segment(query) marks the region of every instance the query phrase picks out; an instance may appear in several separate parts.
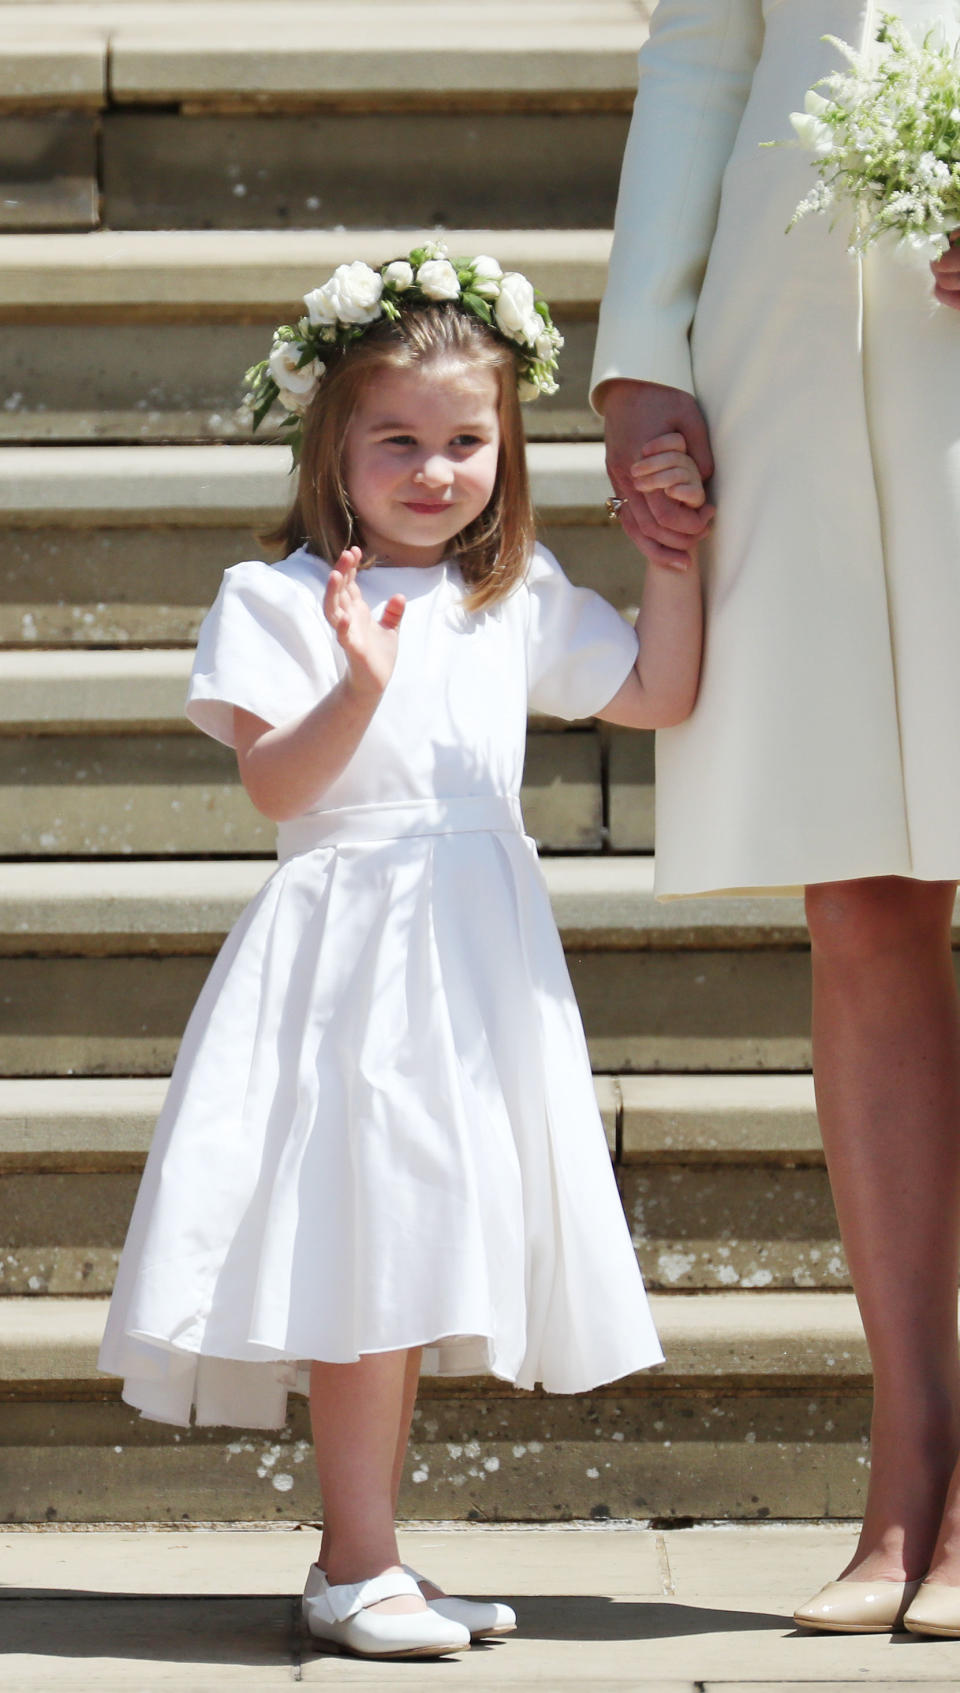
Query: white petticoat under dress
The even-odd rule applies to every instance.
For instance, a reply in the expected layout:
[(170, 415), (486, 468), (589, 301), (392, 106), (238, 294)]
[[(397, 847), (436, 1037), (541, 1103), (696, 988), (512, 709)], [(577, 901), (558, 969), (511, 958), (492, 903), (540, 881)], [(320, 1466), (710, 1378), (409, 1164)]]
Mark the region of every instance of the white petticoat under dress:
[[(533, 843), (524, 835), (518, 800), (528, 707), (568, 718), (587, 716), (611, 700), (636, 660), (635, 634), (599, 596), (572, 586), (550, 555), (538, 547), (523, 586), (489, 613), (466, 614), (458, 567), (369, 569), (358, 580), (376, 614), (397, 591), (408, 597), (395, 672), (359, 749), (316, 809), (278, 828), (278, 868), (229, 934), (190, 1019), (151, 1150), (117, 1277), (100, 1359), (103, 1371), (124, 1377), (124, 1400), (164, 1422), (278, 1427), (311, 1359), (348, 1363), (367, 1353), (425, 1345), (424, 1369), (449, 1375), (488, 1371), (518, 1385), (579, 1392), (662, 1359), (623, 1214), (595, 1101), (585, 1041)], [(253, 561), (231, 568), (201, 631), (187, 709), (199, 728), (231, 744), (234, 705), (277, 725), (306, 713), (343, 675), (344, 661), (321, 608), (328, 567), (304, 549), (275, 567)]]

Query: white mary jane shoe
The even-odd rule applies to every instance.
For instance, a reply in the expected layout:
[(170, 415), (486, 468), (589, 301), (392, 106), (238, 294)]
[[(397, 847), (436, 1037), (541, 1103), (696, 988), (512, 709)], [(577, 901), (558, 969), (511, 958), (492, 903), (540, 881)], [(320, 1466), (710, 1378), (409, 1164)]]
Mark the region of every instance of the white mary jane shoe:
[[(506, 1634), (516, 1629), (516, 1615), (512, 1608), (503, 1603), (494, 1601), (480, 1602), (445, 1595), (434, 1599), (427, 1599), (428, 1605), (442, 1616), (465, 1627), (472, 1639)], [(423, 1576), (409, 1566), (403, 1565), (404, 1572), (418, 1585), (430, 1579)]]
[(404, 1596), (423, 1598), (416, 1583), (410, 1576), (396, 1572), (386, 1573), (355, 1584), (331, 1585), (315, 1563), (308, 1575), (301, 1606), (305, 1626), (314, 1639), (365, 1657), (388, 1658), (437, 1656), (470, 1647), (469, 1629), (431, 1609), (405, 1614), (372, 1613), (367, 1608), (389, 1598)]

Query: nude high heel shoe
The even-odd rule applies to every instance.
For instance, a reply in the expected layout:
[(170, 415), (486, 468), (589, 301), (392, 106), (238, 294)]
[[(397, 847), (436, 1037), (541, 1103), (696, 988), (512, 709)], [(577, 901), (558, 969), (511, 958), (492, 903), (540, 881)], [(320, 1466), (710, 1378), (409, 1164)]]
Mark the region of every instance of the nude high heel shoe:
[(794, 1612), (794, 1620), (801, 1628), (848, 1633), (894, 1632), (905, 1627), (905, 1614), (914, 1601), (921, 1586), (920, 1580), (903, 1582), (889, 1581), (863, 1582), (840, 1580), (829, 1583), (809, 1601)]
[(960, 1638), (960, 1586), (924, 1581), (911, 1603), (903, 1619), (905, 1628), (912, 1633), (947, 1638)]

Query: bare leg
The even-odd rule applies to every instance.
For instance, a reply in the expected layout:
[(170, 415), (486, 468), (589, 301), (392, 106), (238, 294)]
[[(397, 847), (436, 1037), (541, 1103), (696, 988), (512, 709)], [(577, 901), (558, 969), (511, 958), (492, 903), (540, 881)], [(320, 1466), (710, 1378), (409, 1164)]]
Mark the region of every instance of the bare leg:
[(861, 1580), (916, 1578), (926, 1571), (936, 1539), (949, 1475), (960, 1451), (960, 1367), (957, 1340), (957, 1288), (960, 1253), (960, 1029), (950, 947), (954, 885), (892, 878), (813, 886), (806, 891), (813, 960), (813, 1036), (817, 1102), (834, 1200), (874, 1368), (871, 1477), (860, 1544), (846, 1572)]
[[(418, 1348), (408, 1352), (401, 1420), (394, 1463), (393, 1486), (394, 1517), (396, 1514), (402, 1475), (419, 1384), (422, 1349)], [(444, 1590), (431, 1581), (423, 1581), (420, 1588), (427, 1601), (443, 1596)]]
[(419, 1384), (422, 1353), (421, 1347), (408, 1350), (404, 1379), (400, 1419), (393, 1469), (392, 1485), (393, 1509), (395, 1517), (398, 1509), (399, 1493)]
[[(310, 1390), (311, 1420), (325, 1518), (320, 1563), (332, 1585), (357, 1582), (401, 1567), (396, 1540), (394, 1506), (398, 1441), (403, 1419), (410, 1353), (402, 1351), (364, 1355), (355, 1365), (312, 1364)], [(398, 1613), (424, 1610), (424, 1602), (412, 1595), (382, 1602), (371, 1610)]]

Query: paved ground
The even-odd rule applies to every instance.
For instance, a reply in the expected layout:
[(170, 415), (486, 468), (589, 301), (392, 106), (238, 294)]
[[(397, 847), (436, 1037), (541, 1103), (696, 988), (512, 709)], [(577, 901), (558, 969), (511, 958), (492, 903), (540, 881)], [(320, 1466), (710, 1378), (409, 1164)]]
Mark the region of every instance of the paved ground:
[(800, 1635), (789, 1622), (791, 1607), (839, 1569), (852, 1537), (848, 1531), (821, 1527), (727, 1527), (660, 1532), (600, 1524), (557, 1528), (421, 1527), (404, 1534), (405, 1555), (456, 1591), (513, 1598), (521, 1622), (518, 1634), (440, 1663), (373, 1664), (313, 1652), (299, 1637), (296, 1598), (316, 1543), (313, 1530), (3, 1531), (0, 1543), (0, 1687), (22, 1693), (42, 1690), (213, 1693), (229, 1688), (267, 1693), (299, 1681), (343, 1689), (474, 1690), (633, 1688), (668, 1693), (799, 1693), (806, 1689), (923, 1689), (925, 1693), (955, 1693), (960, 1682), (960, 1642), (925, 1642), (908, 1636), (842, 1637)]

